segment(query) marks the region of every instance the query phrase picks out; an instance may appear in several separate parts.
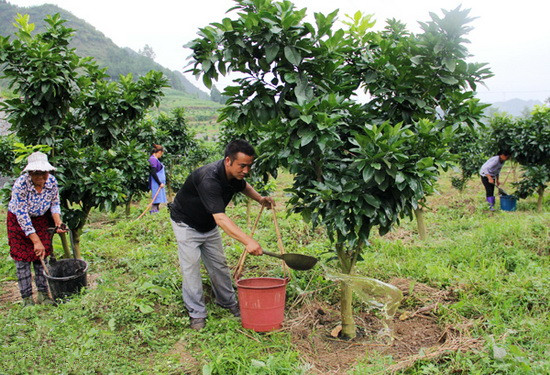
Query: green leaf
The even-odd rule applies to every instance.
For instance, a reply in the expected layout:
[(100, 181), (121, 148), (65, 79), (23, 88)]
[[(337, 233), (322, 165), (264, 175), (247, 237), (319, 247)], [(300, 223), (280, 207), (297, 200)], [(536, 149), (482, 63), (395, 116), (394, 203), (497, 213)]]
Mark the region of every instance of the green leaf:
[(405, 175), (401, 172), (397, 172), (395, 179), (395, 182), (398, 184), (400, 184), (405, 181)]
[(222, 22), (225, 29), (225, 31), (232, 31), (233, 29), (232, 22), (230, 18), (224, 18)]
[(212, 82), (210, 76), (206, 74), (203, 74), (203, 82), (206, 87), (210, 89), (212, 88)]
[(450, 85), (454, 85), (458, 83), (459, 82), (456, 78), (449, 76), (441, 76), (440, 79), (442, 82)]
[(266, 61), (269, 63), (273, 62), (277, 56), (277, 55), (279, 51), (279, 45), (275, 44), (271, 44), (266, 47)]
[(298, 133), (301, 138), (301, 143), (300, 143), (302, 147), (310, 143), (315, 137), (315, 132), (311, 130), (305, 130), (307, 131), (300, 132)]
[(153, 307), (148, 303), (146, 302), (135, 302), (134, 305), (137, 306), (141, 313), (146, 314), (148, 314), (154, 311)]
[(410, 59), (411, 61), (414, 65), (418, 65), (421, 64), (422, 60), (422, 56), (415, 56)]
[(300, 52), (294, 47), (290, 46), (286, 46), (284, 49), (284, 54), (286, 59), (292, 64), (296, 66), (299, 66), (301, 62), (302, 58)]
[(364, 182), (368, 182), (373, 178), (375, 171), (373, 168), (367, 167), (365, 169), (364, 168), (362, 173), (363, 177)]
[(363, 75), (363, 82), (367, 84), (376, 82), (378, 76), (376, 72), (369, 72)]
[(381, 170), (377, 170), (375, 173), (375, 180), (377, 184), (382, 184), (380, 183), (384, 182), (386, 176), (385, 172)]
[(367, 202), (368, 203), (372, 206), (378, 209), (380, 206), (380, 200), (373, 196), (374, 195), (366, 194), (364, 197)]
[(454, 72), (457, 64), (455, 59), (450, 58), (447, 57), (443, 58), (443, 63), (448, 71), (452, 72), (450, 73)]
[(306, 102), (312, 99), (313, 93), (312, 89), (309, 84), (308, 80), (302, 75), (300, 75), (298, 79), (296, 88), (294, 93), (295, 93), (298, 103), (298, 104), (302, 105)]

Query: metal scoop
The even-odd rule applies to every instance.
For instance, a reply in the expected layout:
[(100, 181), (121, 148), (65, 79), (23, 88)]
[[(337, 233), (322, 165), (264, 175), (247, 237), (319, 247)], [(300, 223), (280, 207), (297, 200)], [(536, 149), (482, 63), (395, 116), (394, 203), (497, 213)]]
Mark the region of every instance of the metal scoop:
[(280, 254), (269, 252), (264, 250), (263, 254), (281, 259), (287, 264), (287, 266), (295, 270), (308, 270), (314, 267), (318, 260), (317, 258), (300, 254), (292, 253), (284, 254)]

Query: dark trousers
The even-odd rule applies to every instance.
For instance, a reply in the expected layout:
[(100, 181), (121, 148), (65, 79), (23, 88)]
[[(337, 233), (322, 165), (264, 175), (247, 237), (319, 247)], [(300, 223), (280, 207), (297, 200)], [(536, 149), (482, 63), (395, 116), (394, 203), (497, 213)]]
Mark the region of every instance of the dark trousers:
[(491, 184), (486, 176), (482, 176), (481, 179), (486, 191), (486, 197), (490, 197), (494, 196), (494, 192), (495, 186), (494, 184)]
[(37, 288), (38, 292), (47, 292), (48, 289), (46, 279), (44, 275), (42, 265), (40, 261), (29, 262), (21, 261), (15, 261), (16, 267), (16, 271), (18, 279), (18, 284), (20, 292), (22, 298), (26, 298), (32, 296), (32, 285), (31, 264), (33, 265), (35, 273), (35, 281)]

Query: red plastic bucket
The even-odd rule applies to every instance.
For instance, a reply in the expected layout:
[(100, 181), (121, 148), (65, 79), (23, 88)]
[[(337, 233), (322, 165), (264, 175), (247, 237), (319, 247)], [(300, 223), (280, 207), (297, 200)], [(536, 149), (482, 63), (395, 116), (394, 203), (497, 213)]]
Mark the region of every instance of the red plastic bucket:
[(281, 328), (284, 317), (284, 311), (286, 295), (286, 285), (289, 279), (259, 277), (259, 278), (242, 279), (237, 281), (237, 288), (238, 292), (242, 326), (247, 329), (251, 329), (257, 332), (266, 332)]

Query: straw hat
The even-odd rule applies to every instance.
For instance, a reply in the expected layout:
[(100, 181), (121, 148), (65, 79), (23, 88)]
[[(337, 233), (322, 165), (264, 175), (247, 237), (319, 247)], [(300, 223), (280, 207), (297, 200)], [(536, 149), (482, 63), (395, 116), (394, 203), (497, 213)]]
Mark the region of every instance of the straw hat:
[(35, 152), (28, 156), (28, 162), (27, 166), (22, 170), (25, 171), (54, 171), (57, 169), (51, 165), (48, 161), (47, 155), (41, 152)]

